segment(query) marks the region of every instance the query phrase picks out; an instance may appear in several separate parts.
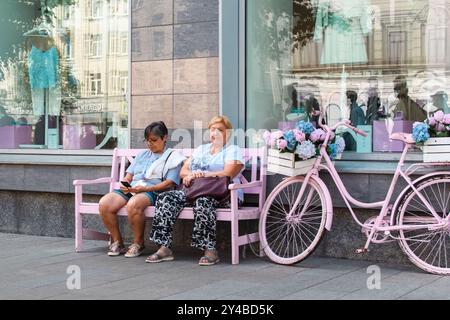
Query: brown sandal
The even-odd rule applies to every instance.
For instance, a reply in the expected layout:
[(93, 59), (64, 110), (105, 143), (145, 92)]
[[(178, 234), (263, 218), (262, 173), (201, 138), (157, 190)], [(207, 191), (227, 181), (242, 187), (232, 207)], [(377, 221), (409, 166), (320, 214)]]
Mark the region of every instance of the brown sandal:
[(170, 261), (174, 260), (174, 257), (172, 253), (171, 253), (167, 255), (162, 255), (157, 252), (147, 257), (145, 261), (147, 263), (157, 263), (165, 261)]
[[(214, 252), (213, 255), (207, 255), (205, 252), (205, 255), (200, 258), (199, 263), (200, 266), (209, 266), (217, 264), (220, 260), (218, 256), (217, 251), (215, 251)], [(213, 251), (209, 251), (209, 252), (213, 252)]]

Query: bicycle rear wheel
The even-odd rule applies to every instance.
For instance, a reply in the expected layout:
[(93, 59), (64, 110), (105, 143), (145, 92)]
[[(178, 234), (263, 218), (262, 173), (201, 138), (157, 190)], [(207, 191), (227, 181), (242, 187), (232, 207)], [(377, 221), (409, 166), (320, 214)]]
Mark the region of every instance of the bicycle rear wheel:
[[(324, 193), (319, 185), (316, 181), (310, 179), (297, 207), (293, 210), (296, 200), (298, 197), (305, 178), (303, 177), (297, 177), (293, 179), (287, 179), (277, 186), (269, 196), (266, 202), (260, 217), (259, 231), (262, 247), (265, 253), (273, 262), (281, 264), (292, 264), (300, 262), (313, 252), (318, 245), (321, 239), (325, 228), (326, 218), (326, 205)], [(290, 217), (287, 216), (292, 210), (294, 214)]]
[(406, 196), (401, 205), (397, 217), (397, 226), (426, 225), (437, 225), (432, 228), (425, 227), (412, 230), (399, 230), (399, 242), (400, 246), (412, 263), (424, 270), (431, 273), (445, 275), (450, 275), (450, 228), (448, 223), (442, 227), (438, 227), (438, 224), (445, 220), (450, 214), (450, 175), (447, 176), (434, 177), (423, 182), (418, 185), (417, 189), (433, 207), (439, 217), (440, 218), (436, 218), (421, 200), (417, 194), (412, 191)]

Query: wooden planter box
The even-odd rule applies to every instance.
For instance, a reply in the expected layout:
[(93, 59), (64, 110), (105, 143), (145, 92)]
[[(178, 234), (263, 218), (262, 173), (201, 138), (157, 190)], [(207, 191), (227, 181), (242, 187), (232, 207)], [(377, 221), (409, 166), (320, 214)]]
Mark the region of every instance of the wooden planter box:
[(289, 176), (306, 175), (313, 166), (317, 158), (313, 158), (306, 160), (295, 161), (295, 155), (292, 153), (282, 153), (275, 149), (268, 149), (268, 172), (279, 174)]
[(450, 162), (450, 137), (433, 137), (424, 143), (424, 146), (422, 147), (423, 153), (423, 162)]

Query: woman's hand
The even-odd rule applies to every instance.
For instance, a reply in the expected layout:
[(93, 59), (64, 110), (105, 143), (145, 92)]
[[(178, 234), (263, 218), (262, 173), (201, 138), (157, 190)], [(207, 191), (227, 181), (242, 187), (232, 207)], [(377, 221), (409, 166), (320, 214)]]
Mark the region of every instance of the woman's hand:
[(193, 179), (202, 178), (200, 177), (205, 177), (205, 173), (203, 172), (194, 172), (192, 173)]
[(183, 184), (188, 188), (193, 180), (198, 178), (205, 177), (205, 173), (203, 172), (192, 172), (184, 178), (183, 179)]
[(189, 187), (191, 183), (194, 178), (193, 179), (193, 174), (192, 176), (191, 174), (183, 178), (183, 182), (184, 186)]
[(120, 185), (120, 191), (121, 191), (126, 194), (131, 192), (131, 190), (130, 192), (131, 188), (126, 187), (121, 184)]

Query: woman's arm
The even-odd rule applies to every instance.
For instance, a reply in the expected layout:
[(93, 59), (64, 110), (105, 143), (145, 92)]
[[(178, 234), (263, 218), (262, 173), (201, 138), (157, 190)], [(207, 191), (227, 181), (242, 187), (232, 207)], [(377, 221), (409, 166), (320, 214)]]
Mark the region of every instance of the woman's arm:
[(193, 157), (191, 157), (186, 160), (185, 161), (181, 169), (180, 174), (180, 178), (183, 179), (188, 176), (192, 173), (189, 169), (192, 158)]
[[(133, 179), (133, 174), (127, 173), (125, 177), (121, 180), (126, 181), (131, 184), (131, 183)], [(130, 191), (130, 189), (126, 187), (121, 184), (120, 185), (120, 190), (125, 193), (131, 192)]]

